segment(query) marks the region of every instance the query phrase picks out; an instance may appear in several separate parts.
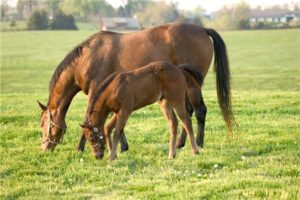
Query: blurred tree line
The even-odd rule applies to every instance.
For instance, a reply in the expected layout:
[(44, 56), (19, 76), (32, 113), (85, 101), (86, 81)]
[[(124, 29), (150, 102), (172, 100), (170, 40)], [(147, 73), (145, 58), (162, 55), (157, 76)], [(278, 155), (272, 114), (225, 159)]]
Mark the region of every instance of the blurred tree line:
[[(201, 13), (184, 13), (179, 11), (175, 2), (168, 3), (164, 1), (145, 0), (123, 0), (123, 4), (117, 8), (115, 8), (110, 4), (108, 0), (18, 0), (16, 6), (17, 12), (13, 20), (29, 20), (28, 27), (30, 29), (45, 29), (49, 28), (54, 29), (62, 19), (61, 26), (69, 24), (67, 22), (71, 23), (76, 21), (87, 22), (99, 22), (102, 17), (132, 17), (137, 18), (142, 27), (146, 27), (176, 21), (182, 21), (194, 23), (202, 26)], [(5, 0), (2, 0), (1, 7), (5, 8)], [(69, 27), (70, 28), (76, 28), (77, 25)], [(5, 12), (0, 12), (4, 15)], [(6, 17), (3, 15), (2, 19)]]
[[(151, 0), (122, 0), (123, 4), (116, 8), (111, 5), (108, 0), (18, 0), (16, 7), (17, 11), (13, 20), (29, 20), (28, 27), (30, 29), (59, 29), (63, 28), (70, 29), (76, 29), (75, 21), (99, 23), (102, 17), (132, 17), (138, 20), (142, 28), (175, 21), (190, 22), (202, 26), (211, 27), (220, 30), (224, 30), (245, 29), (266, 27), (264, 24), (253, 25), (250, 21), (251, 9), (249, 5), (243, 0), (235, 4), (225, 6), (216, 12), (209, 15), (205, 14), (205, 10), (200, 7), (197, 7), (189, 11), (183, 11), (178, 9), (178, 5), (175, 0), (170, 2)], [(8, 15), (8, 8), (7, 0), (1, 0), (1, 20), (6, 19)]]

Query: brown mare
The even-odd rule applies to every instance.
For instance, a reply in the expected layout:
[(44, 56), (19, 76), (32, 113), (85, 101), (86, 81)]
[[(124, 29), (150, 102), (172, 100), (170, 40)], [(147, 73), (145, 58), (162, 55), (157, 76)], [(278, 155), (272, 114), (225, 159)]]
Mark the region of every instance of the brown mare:
[[(222, 114), (227, 125), (228, 130), (231, 131), (232, 121), (230, 85), (230, 73), (228, 59), (225, 44), (220, 36), (215, 30), (203, 28), (192, 24), (182, 23), (172, 23), (132, 33), (125, 34), (121, 34), (109, 32), (100, 32), (93, 35), (72, 50), (59, 65), (53, 75), (49, 87), (49, 96), (47, 106), (38, 103), (42, 109), (41, 119), (42, 137), (41, 150), (52, 149), (62, 140), (66, 128), (65, 117), (70, 104), (74, 96), (81, 90), (90, 97), (93, 92), (95, 86), (102, 82), (106, 77), (115, 72), (126, 71), (135, 69), (139, 66), (144, 66), (153, 61), (168, 61), (176, 65), (187, 63), (200, 71), (205, 79), (214, 53), (214, 70), (216, 74), (216, 83), (218, 99)], [(204, 137), (205, 118), (207, 110), (203, 100), (202, 94), (195, 85), (193, 88), (189, 88), (189, 93), (193, 93), (186, 102), (186, 105), (189, 115), (192, 115), (194, 109), (197, 121), (198, 129), (196, 141), (199, 146), (203, 147)], [(184, 147), (186, 136), (184, 129), (177, 143), (177, 147)], [(79, 151), (84, 149), (85, 139), (83, 134), (78, 147)], [(121, 141), (125, 150), (129, 147), (124, 136)]]
[[(199, 150), (195, 141), (190, 117), (187, 112), (185, 106), (185, 99), (188, 87), (194, 87), (195, 82), (200, 91), (202, 83), (202, 76), (200, 72), (192, 68), (188, 65), (182, 65), (178, 67), (168, 62), (153, 62), (148, 65), (132, 71), (118, 74), (114, 74), (108, 77), (99, 88), (95, 90), (93, 95), (91, 96), (84, 125), (81, 125), (86, 138), (90, 141), (92, 151), (97, 159), (102, 158), (104, 154), (105, 139), (109, 146), (110, 150), (110, 160), (114, 160), (117, 155), (116, 151), (118, 142), (127, 121), (130, 115), (133, 111), (151, 104), (158, 101), (170, 128), (170, 143), (169, 158), (175, 158), (177, 128), (178, 122), (174, 110), (175, 110), (183, 124), (184, 129), (188, 133), (194, 154), (198, 154)], [(114, 112), (113, 121), (108, 129), (104, 130), (105, 121), (110, 112)], [(115, 128), (112, 145), (110, 135), (112, 128)]]

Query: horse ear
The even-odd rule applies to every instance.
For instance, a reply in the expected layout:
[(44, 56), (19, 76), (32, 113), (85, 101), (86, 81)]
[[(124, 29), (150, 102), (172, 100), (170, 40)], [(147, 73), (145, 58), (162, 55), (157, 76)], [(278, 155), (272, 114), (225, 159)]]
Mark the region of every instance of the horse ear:
[(41, 102), (37, 101), (38, 104), (43, 111), (47, 110), (47, 106), (43, 105)]

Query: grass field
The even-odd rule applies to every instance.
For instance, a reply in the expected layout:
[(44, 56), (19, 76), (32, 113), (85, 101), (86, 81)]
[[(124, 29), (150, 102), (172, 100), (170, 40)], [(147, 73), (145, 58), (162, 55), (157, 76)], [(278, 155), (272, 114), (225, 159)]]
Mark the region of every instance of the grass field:
[(70, 49), (93, 33), (89, 31), (1, 32), (1, 99), (0, 167), (1, 199), (120, 199), (300, 199), (300, 59), (300, 29), (289, 30), (221, 32), (228, 47), (231, 66), (233, 86), (233, 106), (236, 120), (239, 126), (234, 129), (234, 139), (228, 139), (226, 130), (217, 103), (214, 81), (215, 77), (211, 69), (206, 79), (203, 94), (208, 109), (205, 144), (199, 156), (192, 156), (190, 144), (178, 152), (175, 160), (167, 160), (169, 134), (167, 126), (158, 106), (153, 105), (135, 112), (127, 124), (126, 131), (130, 147), (129, 151), (118, 155), (118, 159), (110, 165), (107, 160), (107, 152), (103, 160), (95, 160), (88, 147), (84, 153), (80, 153), (75, 150), (80, 132), (78, 124), (83, 121), (83, 115), (86, 105), (86, 97), (82, 94), (77, 95), (70, 107), (67, 117), (68, 130), (63, 143), (53, 152), (42, 153), (39, 149), (40, 141), (39, 117), (40, 113), (36, 100), (46, 103), (48, 95), (48, 83), (57, 65)]

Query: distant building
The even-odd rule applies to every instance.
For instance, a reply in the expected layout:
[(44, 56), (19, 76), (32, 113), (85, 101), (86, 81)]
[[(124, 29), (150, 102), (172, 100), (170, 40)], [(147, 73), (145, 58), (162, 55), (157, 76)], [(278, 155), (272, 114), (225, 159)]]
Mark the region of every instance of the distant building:
[(136, 18), (124, 17), (117, 17), (109, 18), (103, 17), (105, 18), (101, 18), (100, 23), (100, 29), (103, 30), (138, 30), (140, 29), (140, 25), (137, 19)]
[(282, 9), (275, 10), (273, 9), (267, 9), (263, 10), (251, 10), (250, 17), (250, 21), (254, 23), (257, 22), (268, 22), (283, 23), (287, 23), (294, 19), (300, 19), (300, 11), (293, 11)]

